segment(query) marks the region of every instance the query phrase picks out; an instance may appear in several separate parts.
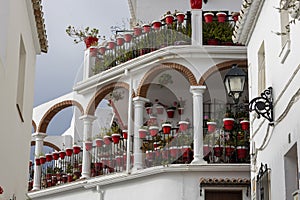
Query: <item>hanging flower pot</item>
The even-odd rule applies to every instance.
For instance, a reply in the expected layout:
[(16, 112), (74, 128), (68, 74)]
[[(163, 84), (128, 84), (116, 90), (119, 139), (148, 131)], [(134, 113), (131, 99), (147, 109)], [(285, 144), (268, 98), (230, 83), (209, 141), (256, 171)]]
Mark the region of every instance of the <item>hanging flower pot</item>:
[(116, 38), (116, 42), (118, 46), (122, 46), (123, 45), (125, 41), (123, 37), (119, 36)]
[(178, 110), (178, 114), (180, 115), (184, 114), (184, 108), (183, 107), (179, 107)]
[(37, 166), (41, 165), (40, 158), (36, 158), (35, 161), (35, 162)]
[(107, 145), (111, 144), (112, 138), (111, 140), (111, 136), (105, 135), (103, 138), (105, 145)]
[(163, 123), (165, 124), (162, 124), (162, 129), (164, 134), (170, 134), (172, 125), (167, 123)]
[(111, 50), (115, 48), (116, 44), (114, 41), (109, 41), (107, 44), (109, 49), (111, 49)]
[(153, 29), (155, 30), (159, 30), (161, 26), (161, 22), (157, 20), (156, 20), (152, 22)]
[(222, 23), (226, 21), (227, 17), (227, 14), (223, 12), (219, 12), (215, 15), (217, 15), (218, 21), (218, 22)]
[(120, 134), (112, 134), (112, 140), (114, 144), (118, 144), (121, 136)]
[(170, 151), (169, 149), (171, 157), (176, 158), (177, 158), (179, 154), (179, 150), (180, 150), (177, 146), (174, 146), (170, 147)]
[(79, 154), (81, 149), (82, 148), (78, 145), (73, 145), (73, 153), (75, 154)]
[(95, 140), (96, 146), (97, 147), (102, 147), (104, 143), (103, 140), (104, 139), (98, 138)]
[(102, 55), (104, 55), (106, 51), (106, 47), (104, 46), (100, 46), (98, 50), (98, 52)]
[(168, 118), (173, 118), (174, 116), (175, 110), (173, 109), (167, 109), (167, 114)]
[(216, 144), (213, 148), (214, 152), (214, 156), (219, 157), (222, 155), (223, 151), (223, 146), (217, 145)]
[(179, 123), (179, 130), (182, 131), (186, 131), (188, 129), (189, 123), (188, 121), (179, 121), (178, 125)]
[(190, 0), (190, 3), (191, 9), (201, 9), (202, 7), (202, 0)]
[(213, 19), (214, 14), (210, 12), (206, 12), (208, 13), (204, 13), (204, 18), (206, 23), (210, 23), (214, 20)]
[(124, 34), (124, 39), (126, 43), (127, 43), (131, 42), (132, 36), (133, 35), (129, 33), (125, 33), (127, 34)]
[(66, 155), (66, 152), (62, 151), (59, 152), (59, 157), (62, 159), (64, 159)]
[(235, 118), (225, 118), (223, 119), (224, 129), (227, 131), (231, 131), (233, 129), (235, 120), (233, 119)]
[(207, 123), (208, 132), (212, 133), (210, 132), (215, 132), (216, 131), (216, 127), (217, 123), (215, 122), (207, 122)]
[(128, 138), (128, 130), (123, 130), (122, 132), (123, 134), (123, 138), (126, 139)]
[(163, 114), (164, 108), (163, 106), (159, 105), (157, 107), (156, 105), (156, 110), (157, 114)]
[(171, 25), (173, 23), (174, 19), (173, 15), (166, 15), (165, 18), (165, 22), (167, 25)]
[(154, 137), (158, 134), (159, 130), (159, 127), (155, 126), (150, 126), (149, 128), (149, 132), (152, 137)]
[(134, 35), (136, 36), (140, 36), (142, 33), (142, 28), (137, 26), (135, 27), (134, 28)]
[(52, 154), (46, 154), (46, 160), (47, 162), (51, 162), (53, 159)]
[(145, 24), (142, 26), (143, 28), (144, 33), (149, 33), (151, 30), (151, 25), (147, 24)]
[(204, 144), (203, 147), (203, 155), (204, 157), (209, 155), (210, 152), (210, 148), (208, 144)]
[(85, 149), (88, 151), (92, 150), (93, 144), (91, 141), (86, 141), (84, 142), (85, 144)]
[(235, 147), (233, 146), (225, 146), (225, 155), (229, 157), (230, 156), (231, 156), (235, 149)]
[(247, 120), (243, 120), (240, 122), (242, 130), (249, 130), (249, 128), (250, 122)]
[(139, 131), (139, 135), (140, 139), (145, 139), (147, 134), (147, 130), (142, 128), (141, 128), (137, 131)]
[(45, 164), (46, 162), (46, 157), (45, 156), (41, 156), (39, 157), (40, 161), (40, 164)]
[(176, 16), (177, 20), (179, 24), (183, 23), (185, 16), (185, 14), (183, 13), (177, 13)]
[(246, 158), (247, 154), (247, 147), (245, 146), (237, 146), (237, 151), (236, 149), (237, 153), (237, 157), (238, 159), (242, 159)]
[(58, 160), (59, 158), (59, 152), (54, 152), (52, 153), (53, 159), (54, 160)]
[(87, 37), (83, 39), (85, 40), (84, 41), (86, 45), (86, 48), (89, 48), (91, 46), (97, 45), (98, 41), (98, 38), (96, 37)]
[(66, 148), (66, 154), (67, 156), (71, 156), (73, 152), (73, 149), (71, 148)]
[(153, 107), (147, 107), (145, 108), (146, 110), (147, 115), (148, 114), (152, 114), (152, 111)]

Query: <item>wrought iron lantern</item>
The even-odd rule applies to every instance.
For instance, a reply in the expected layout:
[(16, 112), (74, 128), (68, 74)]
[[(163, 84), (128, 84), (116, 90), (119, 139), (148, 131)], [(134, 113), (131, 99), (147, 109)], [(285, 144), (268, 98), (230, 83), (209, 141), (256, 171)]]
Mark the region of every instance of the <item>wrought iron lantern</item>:
[(238, 68), (238, 65), (236, 64), (235, 63), (225, 76), (224, 80), (224, 84), (228, 95), (233, 98), (235, 104), (238, 104), (239, 100), (240, 97), (243, 92), (247, 75), (246, 74), (242, 69)]

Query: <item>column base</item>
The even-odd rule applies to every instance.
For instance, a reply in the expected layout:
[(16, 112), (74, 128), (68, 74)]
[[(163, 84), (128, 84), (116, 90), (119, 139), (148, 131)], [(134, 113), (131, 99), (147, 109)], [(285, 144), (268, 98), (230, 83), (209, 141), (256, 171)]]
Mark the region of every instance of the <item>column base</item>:
[(38, 186), (33, 186), (32, 190), (30, 191), (39, 191), (40, 189), (40, 187)]
[(195, 165), (199, 165), (204, 164), (202, 165), (207, 164), (207, 161), (203, 160), (204, 159), (195, 158), (194, 159), (191, 163), (193, 165), (194, 164)]
[(81, 177), (79, 178), (81, 179), (85, 179), (90, 178), (90, 174), (88, 173), (82, 173)]

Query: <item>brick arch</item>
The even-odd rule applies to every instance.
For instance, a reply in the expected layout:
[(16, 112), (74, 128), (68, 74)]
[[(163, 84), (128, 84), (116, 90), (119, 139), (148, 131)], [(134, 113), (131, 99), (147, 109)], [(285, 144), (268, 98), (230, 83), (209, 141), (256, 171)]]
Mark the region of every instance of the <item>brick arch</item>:
[(238, 64), (239, 67), (243, 68), (247, 68), (247, 60), (230, 60), (232, 61), (228, 61), (217, 64), (208, 69), (201, 77), (199, 81), (199, 85), (205, 85), (205, 81), (213, 74), (218, 71), (222, 71), (231, 68), (233, 64)]
[(34, 121), (33, 119), (32, 121), (32, 126), (34, 130), (32, 131), (35, 133), (37, 129), (37, 126), (35, 122)]
[(175, 63), (162, 63), (162, 64), (153, 68), (147, 72), (141, 81), (138, 88), (137, 92), (137, 96), (146, 97), (147, 92), (150, 85), (149, 82), (154, 79), (157, 75), (163, 71), (170, 69), (176, 70), (177, 71), (183, 75), (188, 81), (190, 84), (191, 85), (197, 85), (197, 81), (194, 75), (189, 69), (182, 65)]
[(46, 133), (47, 128), (50, 122), (55, 115), (62, 110), (68, 107), (72, 106), (76, 106), (80, 111), (82, 115), (84, 114), (84, 110), (81, 104), (76, 101), (72, 100), (66, 100), (56, 104), (49, 109), (44, 115), (40, 122), (38, 129), (38, 132), (45, 133)]
[[(129, 86), (127, 83), (121, 82), (113, 82), (99, 89), (96, 93), (92, 98), (89, 103), (86, 112), (86, 114), (90, 115), (94, 115), (96, 109), (98, 105), (101, 101), (101, 100), (105, 98), (106, 95), (110, 93), (113, 89), (124, 88), (128, 90), (129, 92)], [(134, 91), (132, 91), (132, 95), (134, 98), (135, 94)]]
[[(60, 151), (61, 149), (55, 145), (49, 142), (45, 141), (44, 140), (43, 145), (51, 148), (52, 148), (57, 151)], [(31, 141), (31, 146), (35, 146), (36, 141), (35, 143), (35, 141)]]

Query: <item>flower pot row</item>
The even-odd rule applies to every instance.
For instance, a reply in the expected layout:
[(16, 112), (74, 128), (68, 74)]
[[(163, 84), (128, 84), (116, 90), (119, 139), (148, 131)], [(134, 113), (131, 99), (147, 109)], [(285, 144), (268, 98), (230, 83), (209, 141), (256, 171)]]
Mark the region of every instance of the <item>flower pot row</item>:
[[(218, 22), (222, 23), (226, 21), (227, 21), (227, 17), (228, 17), (226, 13), (224, 12), (219, 12), (217, 13), (216, 14), (216, 15)], [(210, 23), (213, 22), (213, 17), (214, 19), (215, 14), (211, 12), (208, 12), (204, 13), (204, 19), (206, 23)], [(236, 13), (232, 15), (232, 19), (235, 21), (239, 20), (238, 19), (239, 13)]]
[[(174, 118), (175, 110), (173, 109), (168, 109), (166, 110), (168, 118)], [(164, 107), (162, 106), (156, 106), (156, 114), (159, 114), (160, 115), (164, 113)], [(146, 108), (146, 112), (149, 116), (150, 115), (154, 113), (153, 108), (154, 107), (146, 107), (145, 110)], [(184, 114), (184, 109), (183, 107), (179, 107), (178, 110), (178, 114), (180, 115)]]
[[(230, 156), (234, 153), (232, 152), (236, 151), (237, 157), (239, 159), (245, 159), (247, 156), (248, 148), (245, 146), (237, 146), (236, 148), (233, 146), (225, 146), (225, 148), (221, 145), (216, 145), (213, 147), (214, 155), (214, 156), (219, 157), (221, 157), (223, 154), (223, 150), (224, 148), (225, 156), (231, 157)], [(206, 148), (206, 152), (208, 151)], [(207, 149), (207, 146), (206, 147)]]
[(181, 156), (184, 158), (186, 158), (188, 157), (191, 150), (189, 146), (173, 146), (168, 149), (157, 149), (156, 147), (154, 151), (146, 151), (146, 158), (150, 160), (157, 158), (161, 158), (166, 159), (170, 156), (172, 158), (177, 158)]
[[(223, 124), (224, 130), (229, 131), (233, 130), (235, 122), (235, 119), (233, 118), (224, 118), (223, 120)], [(215, 122), (207, 122), (207, 124), (208, 132), (212, 132), (216, 131), (217, 123)], [(248, 130), (249, 130), (250, 122), (247, 120), (243, 120), (239, 123), (241, 124), (241, 129), (245, 131)]]

